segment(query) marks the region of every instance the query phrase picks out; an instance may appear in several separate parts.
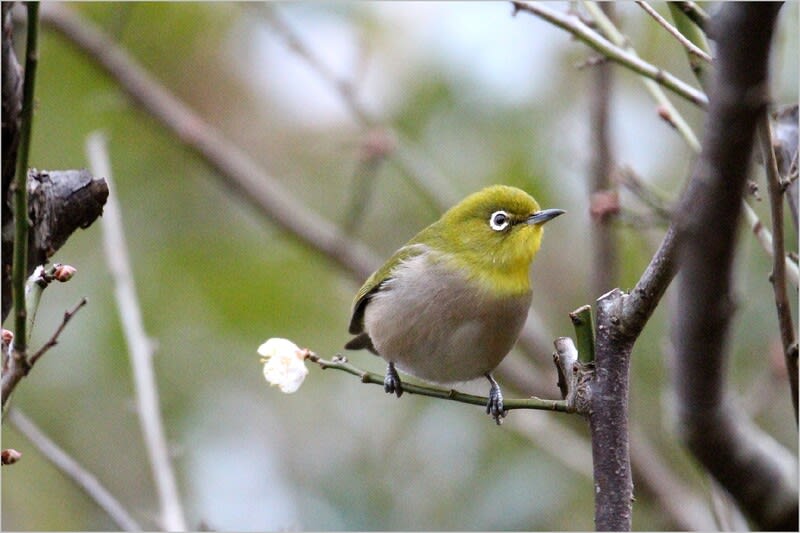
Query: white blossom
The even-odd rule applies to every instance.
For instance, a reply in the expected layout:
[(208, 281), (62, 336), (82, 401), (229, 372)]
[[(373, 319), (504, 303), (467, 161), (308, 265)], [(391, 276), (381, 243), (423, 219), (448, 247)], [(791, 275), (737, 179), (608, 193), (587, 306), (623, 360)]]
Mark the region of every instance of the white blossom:
[(299, 347), (291, 341), (281, 338), (270, 338), (258, 348), (258, 352), (262, 357), (264, 378), (272, 385), (277, 385), (283, 393), (293, 393), (298, 390), (308, 373), (304, 360), (309, 351)]

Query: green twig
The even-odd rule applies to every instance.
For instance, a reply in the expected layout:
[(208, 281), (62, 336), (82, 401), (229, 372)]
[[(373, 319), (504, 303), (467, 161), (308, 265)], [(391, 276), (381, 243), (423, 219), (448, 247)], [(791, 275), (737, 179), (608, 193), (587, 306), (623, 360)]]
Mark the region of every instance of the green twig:
[(673, 5), (677, 7), (681, 12), (693, 22), (696, 27), (705, 32), (705, 30), (710, 18), (708, 14), (693, 1), (676, 1), (674, 2), (667, 2), (671, 10)]
[(708, 105), (708, 99), (706, 95), (670, 73), (643, 60), (630, 50), (623, 49), (618, 43), (614, 43), (601, 36), (574, 15), (563, 14), (542, 4), (512, 1), (515, 11), (522, 11), (536, 15), (553, 24), (567, 31), (580, 40), (609, 59), (641, 75), (656, 84), (660, 84), (670, 90), (701, 108), (706, 109)]
[(594, 336), (591, 305), (585, 305), (568, 314), (573, 324), (575, 330), (579, 360), (582, 363), (589, 363), (594, 361)]
[(27, 182), (29, 153), (33, 116), (35, 77), (38, 60), (37, 40), (38, 36), (38, 2), (27, 2), (28, 22), (22, 108), (20, 123), (20, 136), (17, 165), (14, 187), (15, 230), (13, 253), (12, 282), (13, 299), (15, 310), (15, 335), (13, 357), (18, 363), (25, 359), (27, 347), (27, 318), (25, 300), (25, 286), (27, 275), (28, 235), (29, 228), (28, 219), (28, 203)]
[[(682, 36), (690, 41), (693, 45), (707, 54), (711, 52), (703, 30), (697, 25), (692, 20), (680, 6), (675, 2), (668, 2), (668, 6), (676, 29)], [(707, 63), (702, 60), (696, 55), (690, 52), (687, 47), (687, 54), (689, 63), (692, 70), (704, 90), (707, 90), (707, 85), (710, 79), (710, 70)]]
[[(403, 391), (410, 394), (416, 394), (436, 398), (450, 400), (473, 405), (485, 406), (488, 401), (487, 397), (469, 394), (455, 390), (415, 384), (403, 381)], [(333, 369), (343, 371), (358, 377), (363, 383), (374, 384), (383, 386), (385, 376), (358, 368), (351, 364), (343, 356), (337, 356), (330, 360), (326, 360), (310, 352), (306, 359), (317, 364), (323, 369)], [(532, 397), (519, 399), (504, 399), (503, 405), (506, 410), (521, 409), (532, 409), (563, 412), (573, 412), (564, 400), (549, 400)]]

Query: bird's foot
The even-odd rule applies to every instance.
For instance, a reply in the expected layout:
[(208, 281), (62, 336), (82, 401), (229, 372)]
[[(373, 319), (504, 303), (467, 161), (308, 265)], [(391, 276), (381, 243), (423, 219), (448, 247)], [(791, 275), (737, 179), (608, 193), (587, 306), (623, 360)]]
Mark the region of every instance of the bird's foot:
[(490, 381), (491, 387), (489, 393), (489, 398), (486, 409), (486, 413), (493, 417), (497, 425), (502, 424), (502, 419), (506, 416), (507, 412), (504, 408), (503, 403), (503, 396), (500, 387), (491, 374), (486, 374), (487, 379)]
[(394, 393), (398, 398), (402, 396), (403, 392), (402, 382), (395, 368), (394, 363), (390, 362), (387, 369), (384, 380), (384, 389), (386, 393), (392, 394)]

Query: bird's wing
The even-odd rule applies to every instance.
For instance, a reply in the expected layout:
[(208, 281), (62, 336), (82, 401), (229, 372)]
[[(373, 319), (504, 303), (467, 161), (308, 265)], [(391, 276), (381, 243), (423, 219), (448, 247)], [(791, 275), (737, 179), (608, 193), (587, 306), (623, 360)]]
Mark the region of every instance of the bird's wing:
[(351, 321), (349, 327), (349, 333), (358, 335), (364, 332), (364, 327), (363, 320), (366, 307), (373, 295), (382, 290), (385, 290), (389, 282), (392, 278), (392, 273), (397, 266), (411, 258), (415, 257), (425, 252), (426, 246), (412, 241), (398, 250), (385, 264), (371, 275), (363, 285), (355, 297), (352, 307)]

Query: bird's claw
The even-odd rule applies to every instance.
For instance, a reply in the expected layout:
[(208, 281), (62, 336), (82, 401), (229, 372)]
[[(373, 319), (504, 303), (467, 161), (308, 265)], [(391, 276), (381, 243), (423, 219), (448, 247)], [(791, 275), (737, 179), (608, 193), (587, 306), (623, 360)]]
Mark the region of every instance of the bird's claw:
[(384, 380), (384, 389), (387, 394), (395, 394), (399, 399), (403, 393), (402, 383), (393, 363), (390, 362), (387, 369)]
[(491, 387), (489, 393), (489, 398), (486, 409), (486, 413), (493, 417), (497, 425), (502, 425), (502, 419), (506, 416), (507, 412), (504, 408), (502, 391), (497, 383), (491, 375), (487, 373), (487, 377), (491, 383)]

